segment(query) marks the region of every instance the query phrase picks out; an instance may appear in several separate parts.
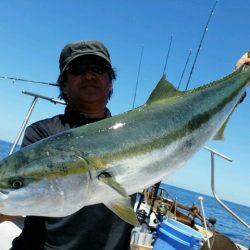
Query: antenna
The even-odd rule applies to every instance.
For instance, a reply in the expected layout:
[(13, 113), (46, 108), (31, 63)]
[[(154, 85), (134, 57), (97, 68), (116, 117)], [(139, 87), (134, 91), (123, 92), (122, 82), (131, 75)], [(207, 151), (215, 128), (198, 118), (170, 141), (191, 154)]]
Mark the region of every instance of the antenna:
[(188, 80), (185, 90), (187, 90), (188, 86), (190, 82), (191, 77), (193, 73), (194, 67), (196, 63), (201, 47), (203, 41), (206, 33), (208, 29), (208, 26), (210, 22), (212, 16), (214, 12), (216, 6), (218, 2), (218, 0), (216, 0), (216, 1), (211, 11), (207, 22), (204, 30), (203, 33), (202, 37), (197, 50), (193, 65), (192, 66)]
[(142, 46), (140, 58), (138, 71), (137, 76), (135, 91), (133, 101), (132, 108), (134, 108), (135, 104), (135, 102), (137, 91), (139, 79), (140, 72), (142, 59), (143, 56), (144, 46)]
[(53, 86), (58, 86), (58, 84), (45, 82), (39, 81), (29, 80), (20, 78), (12, 77), (4, 76), (0, 76), (1, 80), (2, 79), (12, 80), (13, 84), (15, 81), (20, 81), (34, 83), (43, 84)]
[(167, 64), (170, 52), (173, 38), (173, 34), (172, 33), (169, 46), (166, 58), (164, 67), (163, 72), (164, 75), (165, 73)]

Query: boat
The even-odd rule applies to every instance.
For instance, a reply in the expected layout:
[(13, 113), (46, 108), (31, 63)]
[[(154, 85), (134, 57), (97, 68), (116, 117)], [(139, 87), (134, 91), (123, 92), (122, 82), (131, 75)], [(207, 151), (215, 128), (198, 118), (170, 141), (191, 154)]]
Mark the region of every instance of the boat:
[(216, 230), (216, 220), (213, 216), (207, 219), (206, 220), (202, 212), (202, 208), (195, 203), (190, 207), (178, 202), (168, 194), (167, 190), (161, 187), (157, 184), (139, 193), (137, 201), (135, 205), (135, 210), (139, 218), (140, 225), (133, 228), (131, 235), (130, 250), (191, 250), (195, 249), (206, 250), (225, 250), (248, 250), (247, 248), (235, 242), (222, 233)]
[(11, 248), (13, 239), (20, 235), (21, 231), (22, 231), (24, 219), (22, 218), (18, 218), (14, 220), (9, 221), (7, 217), (6, 220), (3, 219), (3, 222), (0, 222), (0, 250), (8, 250)]

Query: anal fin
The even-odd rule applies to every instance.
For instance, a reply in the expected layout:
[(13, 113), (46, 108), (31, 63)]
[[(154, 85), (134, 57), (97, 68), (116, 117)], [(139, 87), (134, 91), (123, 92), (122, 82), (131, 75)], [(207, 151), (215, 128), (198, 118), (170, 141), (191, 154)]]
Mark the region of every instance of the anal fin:
[(132, 225), (139, 225), (139, 220), (138, 222), (137, 216), (134, 210), (131, 205), (129, 198), (126, 198), (128, 199), (122, 197), (111, 201), (110, 201), (104, 204), (119, 217), (126, 222)]

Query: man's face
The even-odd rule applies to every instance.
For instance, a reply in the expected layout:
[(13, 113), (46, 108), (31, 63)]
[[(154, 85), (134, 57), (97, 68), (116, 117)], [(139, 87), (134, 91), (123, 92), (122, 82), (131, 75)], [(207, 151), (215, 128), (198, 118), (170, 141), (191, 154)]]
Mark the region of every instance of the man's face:
[(66, 72), (66, 81), (64, 86), (63, 91), (67, 96), (69, 105), (76, 111), (80, 112), (89, 105), (93, 106), (94, 105), (102, 105), (105, 107), (108, 99), (108, 95), (112, 88), (112, 81), (108, 70), (105, 65), (105, 61), (100, 58), (96, 56), (84, 56), (76, 59), (69, 65), (69, 69)]

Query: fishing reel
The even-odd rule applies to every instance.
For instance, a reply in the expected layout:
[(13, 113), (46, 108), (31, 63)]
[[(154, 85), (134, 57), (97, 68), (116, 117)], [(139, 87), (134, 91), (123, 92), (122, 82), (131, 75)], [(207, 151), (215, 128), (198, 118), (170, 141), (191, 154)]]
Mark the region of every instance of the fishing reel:
[(137, 210), (136, 212), (138, 220), (140, 224), (140, 231), (143, 232), (148, 232), (150, 231), (149, 226), (149, 217), (147, 213), (144, 209), (140, 210)]
[(141, 223), (139, 224), (146, 223), (147, 219), (147, 212), (143, 209), (139, 210), (136, 211), (138, 221)]
[(162, 203), (161, 203), (157, 206), (156, 217), (157, 217), (157, 221), (154, 221), (155, 223), (162, 222), (166, 217), (168, 209), (168, 206), (166, 204)]

